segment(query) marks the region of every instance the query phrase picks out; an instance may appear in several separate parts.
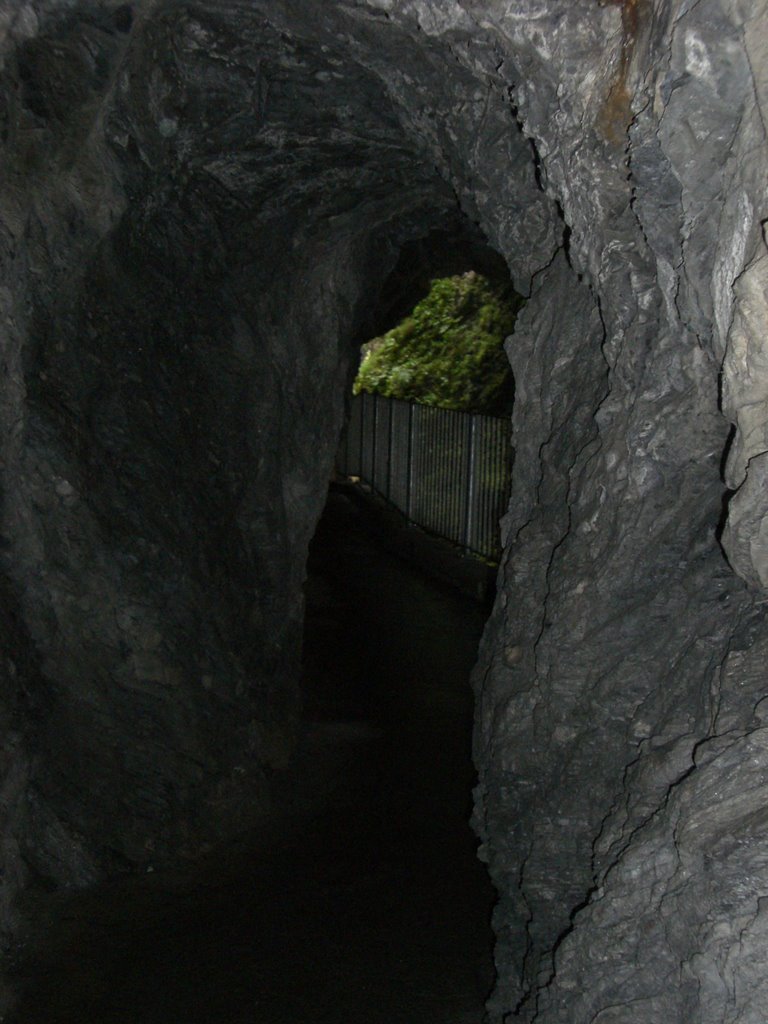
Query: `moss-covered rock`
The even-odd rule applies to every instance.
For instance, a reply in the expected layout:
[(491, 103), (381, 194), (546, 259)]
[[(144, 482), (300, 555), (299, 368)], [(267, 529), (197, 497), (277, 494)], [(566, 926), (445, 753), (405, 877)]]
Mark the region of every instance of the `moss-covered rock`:
[(511, 413), (514, 396), (514, 381), (503, 346), (504, 339), (513, 330), (516, 314), (523, 301), (508, 285), (498, 285), (471, 270), (464, 274), (435, 280), (428, 295), (416, 305), (411, 315), (382, 337), (374, 339), (364, 347), (363, 359), (354, 387), (355, 394), (363, 391), (455, 409), (502, 415)]

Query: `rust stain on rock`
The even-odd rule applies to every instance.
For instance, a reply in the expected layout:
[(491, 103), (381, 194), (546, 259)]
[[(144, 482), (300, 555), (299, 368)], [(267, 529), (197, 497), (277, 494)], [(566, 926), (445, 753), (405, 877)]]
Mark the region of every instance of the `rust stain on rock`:
[(631, 108), (632, 91), (628, 82), (630, 69), (636, 46), (648, 6), (648, 0), (599, 0), (601, 6), (620, 7), (622, 22), (622, 41), (618, 66), (597, 120), (598, 129), (606, 141), (616, 145), (626, 140), (626, 133), (633, 116)]

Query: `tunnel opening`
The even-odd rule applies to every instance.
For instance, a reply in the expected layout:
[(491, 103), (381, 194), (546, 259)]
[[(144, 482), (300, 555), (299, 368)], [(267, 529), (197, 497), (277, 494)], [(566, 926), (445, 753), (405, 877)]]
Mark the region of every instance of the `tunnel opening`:
[[(474, 703), (470, 680), (480, 638), (495, 595), (488, 572), (466, 584), (454, 559), (427, 555), (431, 538), (417, 529), (404, 540), (401, 523), (345, 477), (335, 477), (309, 550), (303, 664), (305, 742), (335, 751), (333, 757), (359, 765), (336, 776), (330, 800), (352, 808), (347, 830), (337, 828), (331, 854), (344, 888), (365, 890), (364, 921), (350, 911), (350, 946), (359, 946), (357, 953), (336, 951), (335, 958), (348, 971), (347, 994), (337, 993), (331, 1002), (346, 1009), (346, 1019), (395, 1020), (479, 1020), (494, 982), (491, 912), (497, 895), (477, 854), (477, 840), (470, 827), (476, 771), (472, 759)], [(396, 324), (428, 291), (438, 275), (483, 272), (497, 284), (509, 286), (509, 268), (469, 221), (451, 234), (439, 230), (404, 246), (380, 293), (375, 323), (380, 331)], [(377, 978), (367, 975), (372, 949)], [(355, 1007), (361, 997), (368, 1002), (364, 1013)], [(359, 897), (341, 897), (341, 908)]]
[[(431, 261), (412, 270), (413, 253), (401, 258), (391, 277), (399, 282), (406, 266), (405, 288), (398, 289), (403, 296), (409, 287), (418, 301), (400, 305), (406, 314), (386, 332), (364, 343), (336, 461), (336, 472), (386, 503), (403, 517), (403, 522), (442, 538), (464, 553), (497, 564), (501, 550), (499, 524), (508, 502), (512, 461), (511, 420), (514, 398), (514, 380), (504, 345), (512, 342), (515, 320), (524, 300), (514, 292), (505, 262), (488, 247), (462, 245), (460, 240), (431, 236), (412, 249), (423, 258), (430, 251)], [(390, 280), (383, 290), (384, 306), (393, 290)], [(463, 271), (444, 276), (447, 269)]]

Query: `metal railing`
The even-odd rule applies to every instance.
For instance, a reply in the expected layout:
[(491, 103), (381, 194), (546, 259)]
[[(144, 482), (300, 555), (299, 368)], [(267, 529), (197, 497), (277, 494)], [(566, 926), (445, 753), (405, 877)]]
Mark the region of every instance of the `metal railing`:
[(348, 476), (356, 476), (402, 512), (410, 522), (453, 541), (467, 551), (497, 560), (500, 553), (499, 520), (508, 507), (512, 459), (510, 420), (440, 408), (364, 393), (353, 397), (347, 431), (338, 456), (338, 469)]

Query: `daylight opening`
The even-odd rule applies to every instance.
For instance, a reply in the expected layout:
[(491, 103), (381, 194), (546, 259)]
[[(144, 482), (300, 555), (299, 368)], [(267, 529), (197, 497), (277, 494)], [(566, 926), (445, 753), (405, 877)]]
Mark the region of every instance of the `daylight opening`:
[(472, 269), (422, 282), (426, 292), (396, 325), (361, 346), (361, 363), (354, 382), (348, 422), (337, 457), (337, 471), (388, 502), (410, 523), (453, 543), (466, 553), (496, 562), (501, 552), (499, 521), (508, 502), (512, 459), (511, 416), (514, 400), (514, 381), (504, 345), (523, 302), (500, 267), (490, 264), (485, 274)]

